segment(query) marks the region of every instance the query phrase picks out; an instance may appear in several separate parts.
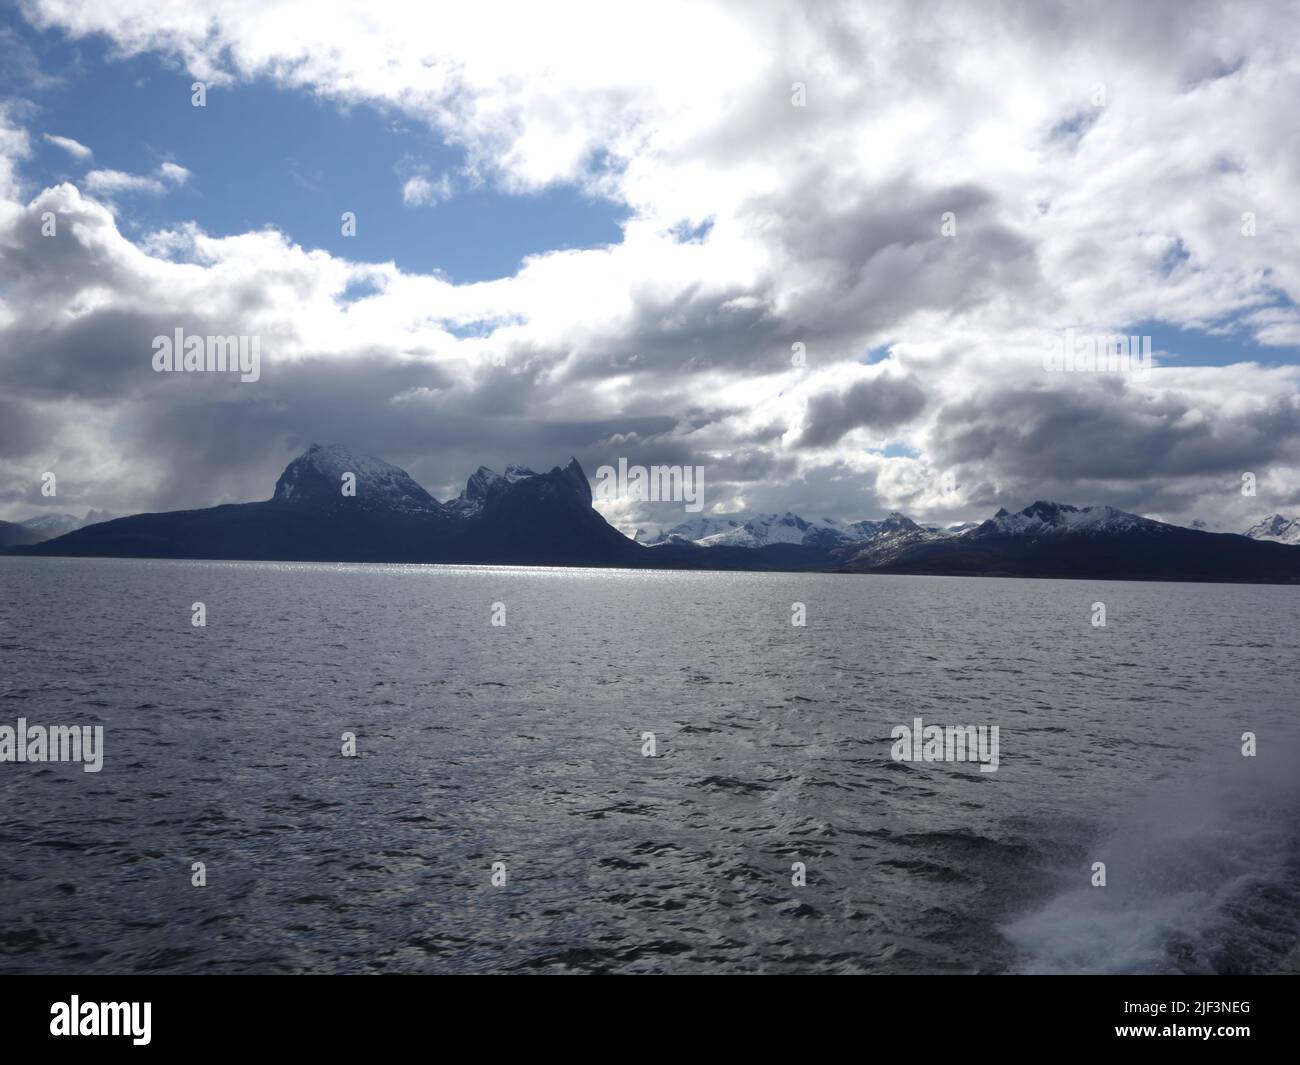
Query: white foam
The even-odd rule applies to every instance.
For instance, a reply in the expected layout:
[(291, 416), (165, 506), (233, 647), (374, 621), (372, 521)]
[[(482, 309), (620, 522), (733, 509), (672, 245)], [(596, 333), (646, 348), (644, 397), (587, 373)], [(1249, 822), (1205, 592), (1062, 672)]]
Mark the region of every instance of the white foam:
[[(1171, 943), (1196, 944), (1212, 926), (1225, 922), (1225, 906), (1253, 885), (1282, 880), (1295, 844), (1300, 788), (1294, 744), (1268, 746), (1267, 741), (1255, 759), (1233, 754), (1163, 786), (1126, 810), (1100, 842), (1090, 845), (1077, 866), (1060, 872), (1073, 885), (1000, 930), (1022, 952), (1018, 971), (1064, 973), (1155, 973), (1177, 971)], [(1107, 887), (1090, 886), (1092, 862), (1106, 862)]]

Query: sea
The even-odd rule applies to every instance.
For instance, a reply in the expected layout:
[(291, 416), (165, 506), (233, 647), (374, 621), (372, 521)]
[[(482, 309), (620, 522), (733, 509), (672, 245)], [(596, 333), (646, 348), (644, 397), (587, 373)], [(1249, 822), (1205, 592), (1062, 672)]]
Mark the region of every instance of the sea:
[[(1277, 586), (898, 576), (0, 557), (0, 726), (15, 737), (0, 773), (0, 970), (5, 973), (1265, 973), (1294, 968), (1300, 927), (1300, 588)], [(98, 771), (86, 761), (16, 760), (20, 727), (102, 727)], [(997, 739), (996, 758), (913, 758), (922, 748), (897, 738), (919, 726), (974, 727)]]

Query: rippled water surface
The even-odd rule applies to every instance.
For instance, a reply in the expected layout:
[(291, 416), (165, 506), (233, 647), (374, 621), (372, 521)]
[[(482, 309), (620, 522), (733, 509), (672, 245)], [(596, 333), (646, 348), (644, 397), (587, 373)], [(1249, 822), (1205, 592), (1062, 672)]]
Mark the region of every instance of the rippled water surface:
[[(1282, 965), (1300, 930), (1297, 635), (1300, 590), (1281, 587), (902, 577), (0, 558), (0, 724), (103, 724), (106, 757), (98, 775), (69, 764), (0, 764), (0, 969), (10, 972), (738, 971), (742, 972), (1269, 971)], [(1000, 726), (1000, 769), (892, 761), (890, 730), (919, 716), (927, 723)], [(1241, 757), (1242, 732), (1258, 735), (1259, 757)], [(342, 733), (356, 733), (360, 757), (341, 756)], [(1107, 887), (1091, 887), (1092, 862), (1106, 862)], [(207, 887), (191, 887), (191, 863), (206, 863)], [(206, 604), (207, 627), (190, 625), (193, 602)], [(793, 602), (806, 603), (807, 627), (791, 625)], [(791, 885), (793, 862), (806, 863), (807, 887)], [(492, 862), (506, 863), (506, 886), (490, 884)], [(1097, 601), (1107, 604), (1107, 627), (1089, 624)], [(654, 732), (658, 756), (642, 757), (644, 732)], [(493, 603), (505, 604), (505, 626), (490, 625)]]

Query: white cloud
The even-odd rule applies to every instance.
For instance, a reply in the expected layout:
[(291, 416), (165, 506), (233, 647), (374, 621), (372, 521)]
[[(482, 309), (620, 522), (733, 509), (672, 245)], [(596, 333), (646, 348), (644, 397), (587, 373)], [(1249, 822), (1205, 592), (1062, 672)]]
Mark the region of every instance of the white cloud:
[(61, 149), (80, 161), (89, 160), (93, 154), (90, 148), (71, 138), (46, 133), (42, 136), (45, 141)]
[(404, 204), (409, 207), (430, 206), (451, 198), (454, 191), (450, 177), (445, 174), (433, 181), (422, 175), (414, 175), (403, 183), (402, 194)]
[(155, 177), (136, 175), (117, 170), (107, 169), (96, 169), (85, 174), (84, 183), (87, 191), (96, 194), (110, 196), (122, 193), (141, 193), (159, 195), (165, 191), (164, 185)]
[(152, 175), (139, 175), (112, 169), (97, 169), (89, 171), (84, 178), (85, 189), (90, 193), (109, 197), (123, 193), (132, 194), (163, 195), (169, 187), (178, 187), (185, 184), (191, 176), (191, 172), (178, 164), (163, 162)]
[(192, 175), (188, 169), (172, 162), (164, 162), (158, 168), (157, 172), (161, 179), (171, 184), (178, 186), (186, 184)]

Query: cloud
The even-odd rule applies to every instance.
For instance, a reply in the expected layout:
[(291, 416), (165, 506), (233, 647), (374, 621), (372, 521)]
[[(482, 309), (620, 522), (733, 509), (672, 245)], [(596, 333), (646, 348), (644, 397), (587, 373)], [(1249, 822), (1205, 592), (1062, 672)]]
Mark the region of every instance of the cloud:
[(142, 194), (159, 196), (165, 194), (169, 187), (178, 187), (186, 184), (192, 173), (178, 164), (163, 162), (152, 175), (138, 175), (111, 169), (94, 169), (85, 174), (84, 182), (86, 190), (94, 194), (109, 197), (121, 194)]
[(93, 154), (90, 148), (71, 138), (49, 134), (42, 135), (45, 141), (61, 149), (80, 161), (90, 160)]
[[(617, 458), (704, 464), (709, 506), (860, 519), (898, 507), (924, 519), (969, 518), (1043, 495), (1177, 516), (1238, 517), (1300, 499), (1295, 366), (1156, 368), (1146, 380), (1042, 371), (1042, 339), (1068, 328), (1114, 333), (1146, 320), (1210, 331), (1232, 321), (1257, 344), (1295, 344), (1300, 271), (1288, 222), (1300, 173), (1292, 108), (1300, 80), (1286, 43), (1300, 31), (1295, 5), (1188, 3), (830, 5), (666, 2), (635, 11), (583, 4), (564, 25), (537, 5), (382, 6), (321, 1), (305, 21), (276, 6), (213, 0), (202, 13), (147, 0), (30, 0), (27, 17), (78, 39), (104, 33), (120, 54), (157, 53), (212, 83), (266, 78), (283, 89), (414, 118), (465, 155), (463, 177), (522, 195), (562, 183), (618, 204), (625, 220), (619, 244), (531, 256), (512, 277), (467, 285), (298, 246), (273, 230), (213, 238), (192, 224), (128, 239), (111, 197), (180, 187), (188, 171), (91, 171), (83, 186), (18, 191), (28, 138), (13, 119), (0, 127), (0, 386), (25, 416), (12, 444), (26, 463), (64, 464), (114, 512), (258, 497), (296, 446), (336, 436), (401, 463), (435, 490), (451, 491), (479, 462), (553, 464), (574, 453), (591, 469)], [(256, 386), (155, 376), (146, 369), (150, 337), (173, 328), (263, 337), (264, 375)], [(454, 188), (406, 161), (395, 172), (408, 207), (442, 203)], [(1260, 475), (1260, 499), (1243, 502), (1237, 480), (1247, 469)], [(58, 211), (58, 239), (40, 238), (40, 210)], [(629, 506), (617, 516), (630, 524), (652, 517)]]
[(434, 182), (421, 175), (415, 175), (405, 180), (402, 190), (403, 203), (408, 207), (431, 206), (451, 198), (453, 190), (449, 175), (443, 175)]
[(860, 428), (889, 432), (914, 419), (920, 414), (926, 403), (925, 393), (913, 379), (885, 373), (879, 373), (858, 381), (845, 390), (833, 389), (820, 392), (810, 397), (806, 406), (802, 425), (794, 440), (794, 445), (802, 447), (823, 447), (838, 443), (847, 433)]
[(90, 170), (85, 176), (84, 183), (89, 192), (100, 195), (111, 196), (121, 193), (141, 193), (160, 195), (165, 191), (165, 187), (161, 181), (154, 177), (135, 175), (123, 171), (108, 169)]
[(157, 172), (164, 182), (177, 186), (185, 185), (192, 176), (191, 172), (182, 166), (171, 162), (163, 162), (158, 168)]

